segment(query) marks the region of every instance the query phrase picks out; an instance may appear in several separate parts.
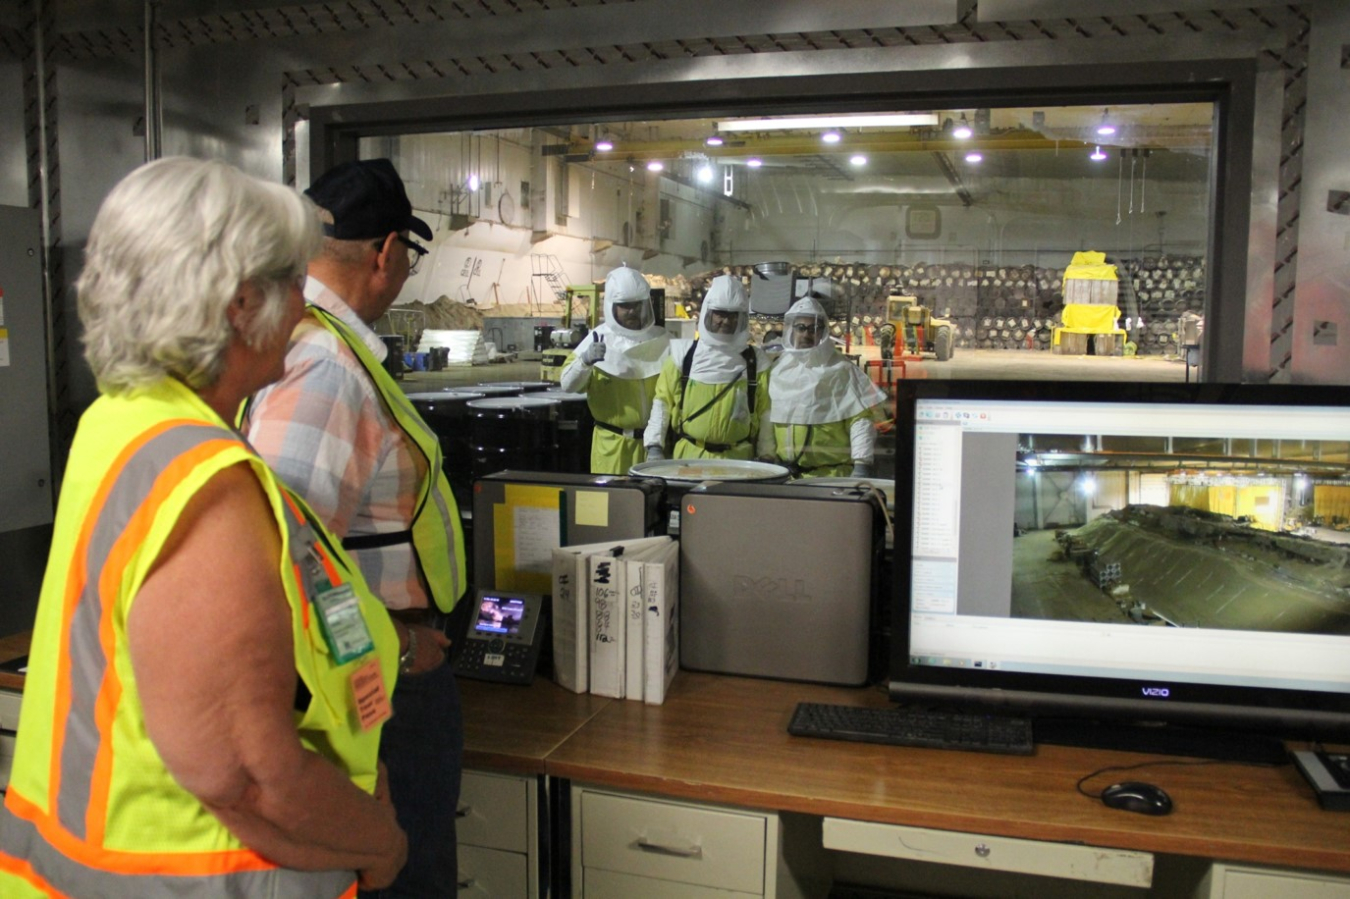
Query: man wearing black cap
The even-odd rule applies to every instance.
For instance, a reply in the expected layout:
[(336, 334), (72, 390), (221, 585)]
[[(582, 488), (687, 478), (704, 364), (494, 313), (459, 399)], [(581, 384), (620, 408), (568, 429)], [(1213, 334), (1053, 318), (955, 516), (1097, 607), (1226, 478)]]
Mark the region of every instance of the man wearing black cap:
[[(283, 379), (253, 397), (242, 423), (254, 447), (340, 538), (392, 615), (400, 638), (400, 675), (393, 697), (394, 716), (384, 727), (380, 755), (388, 770), (390, 791), (399, 822), (409, 836), (408, 864), (390, 889), (369, 895), (384, 897), (440, 897), (457, 895), (455, 816), (459, 793), (463, 735), (458, 691), (446, 656), (445, 615), (455, 606), (465, 587), (464, 545), (457, 507), (443, 471), (439, 441), (383, 367), (386, 347), (370, 327), (391, 305), (427, 250), (408, 234), (431, 240), (433, 231), (413, 213), (401, 179), (388, 159), (343, 163), (321, 176), (306, 193), (319, 207), (326, 237), (320, 255), (310, 262), (305, 286), (306, 314), (292, 334)], [(297, 696), (297, 709), (307, 709), (309, 696)]]

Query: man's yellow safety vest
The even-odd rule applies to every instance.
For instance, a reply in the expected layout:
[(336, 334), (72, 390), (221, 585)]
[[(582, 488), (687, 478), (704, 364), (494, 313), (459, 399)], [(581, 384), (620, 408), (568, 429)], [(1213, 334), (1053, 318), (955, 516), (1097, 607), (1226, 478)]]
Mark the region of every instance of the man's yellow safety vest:
[[(462, 527), (456, 502), (443, 469), (443, 456), (438, 436), (424, 421), (393, 378), (362, 340), (334, 315), (311, 304), (306, 311), (351, 349), (365, 369), (397, 424), (424, 456), (427, 464), (426, 475), (420, 487), (409, 537), (415, 559), (436, 605), (443, 612), (450, 612), (464, 592), (466, 584), (466, 565)], [(345, 542), (350, 547), (360, 547), (350, 536)]]

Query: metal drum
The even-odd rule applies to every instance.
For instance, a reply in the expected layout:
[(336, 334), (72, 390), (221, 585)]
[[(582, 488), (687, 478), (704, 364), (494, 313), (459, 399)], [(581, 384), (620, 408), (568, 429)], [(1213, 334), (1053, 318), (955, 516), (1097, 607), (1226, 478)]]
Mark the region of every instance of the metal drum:
[(557, 440), (558, 444), (557, 463), (559, 472), (584, 474), (590, 472), (590, 464), (594, 419), (589, 409), (587, 395), (583, 393), (566, 392), (555, 389), (535, 395), (559, 400), (557, 416)]
[(504, 396), (472, 400), (468, 402), (472, 448), (471, 476), (476, 479), (485, 475), (508, 469), (527, 471), (556, 471), (557, 440), (556, 419), (559, 401), (541, 396)]
[(670, 459), (635, 464), (628, 473), (637, 477), (657, 478), (665, 482), (665, 507), (668, 511), (668, 531), (673, 534), (679, 532), (679, 510), (683, 495), (698, 484), (709, 481), (744, 481), (762, 483), (786, 483), (790, 477), (790, 470), (780, 465), (748, 460), (696, 459)]
[(495, 382), (500, 386), (508, 386), (517, 388), (518, 392), (527, 394), (530, 393), (541, 392), (556, 388), (557, 385), (549, 381), (538, 380), (536, 381), (523, 381)]
[(457, 502), (462, 508), (471, 502), (473, 452), (470, 435), (468, 402), (484, 398), (484, 394), (462, 390), (409, 393), (408, 398), (423, 419), (438, 436), (443, 454), (443, 468)]
[(507, 397), (520, 395), (523, 391), (518, 382), (492, 382), (469, 385), (463, 389), (481, 394), (486, 398)]

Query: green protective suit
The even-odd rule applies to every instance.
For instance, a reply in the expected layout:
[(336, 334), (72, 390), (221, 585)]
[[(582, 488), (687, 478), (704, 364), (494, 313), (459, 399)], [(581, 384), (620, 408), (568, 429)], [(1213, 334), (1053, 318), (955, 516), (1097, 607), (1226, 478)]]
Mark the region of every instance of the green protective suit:
[(588, 406), (595, 420), (635, 434), (631, 437), (614, 433), (597, 425), (593, 433), (591, 457), (591, 472), (598, 474), (627, 474), (635, 464), (645, 461), (646, 455), (642, 440), (642, 431), (647, 423), (653, 397), (657, 388), (658, 375), (643, 379), (623, 379), (614, 377), (594, 368), (590, 374), (590, 380), (586, 390)]
[[(680, 361), (672, 357), (665, 363), (656, 387), (657, 395), (669, 411), (669, 432), (675, 441), (671, 457), (678, 459), (719, 459), (749, 460), (755, 458), (761, 418), (770, 408), (768, 365), (758, 373), (754, 411), (748, 408), (748, 382), (742, 377), (731, 385), (703, 383), (690, 379), (681, 397)], [(705, 448), (704, 443), (730, 445), (732, 449), (716, 450)], [(716, 397), (714, 404), (690, 420), (685, 417), (703, 408)], [(683, 431), (690, 439), (682, 439), (677, 436)]]
[(818, 425), (799, 425), (774, 423), (777, 460), (790, 468), (796, 477), (849, 477), (852, 471), (850, 431), (854, 423), (860, 420), (876, 421), (878, 417), (874, 410), (866, 410), (847, 419)]

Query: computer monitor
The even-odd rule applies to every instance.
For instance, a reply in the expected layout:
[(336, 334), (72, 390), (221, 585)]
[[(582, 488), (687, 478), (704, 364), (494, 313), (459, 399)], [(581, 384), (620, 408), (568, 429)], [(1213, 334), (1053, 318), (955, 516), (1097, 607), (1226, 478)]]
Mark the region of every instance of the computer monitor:
[[(894, 604), (890, 688), (892, 698), (974, 706), (1033, 716), (1038, 741), (1117, 745), (1138, 750), (1246, 757), (1228, 732), (1216, 741), (1215, 727), (1294, 738), (1350, 736), (1350, 389), (1337, 387), (1098, 382), (928, 381), (899, 381), (897, 401)], [(1198, 735), (1199, 745), (1170, 739)]]

